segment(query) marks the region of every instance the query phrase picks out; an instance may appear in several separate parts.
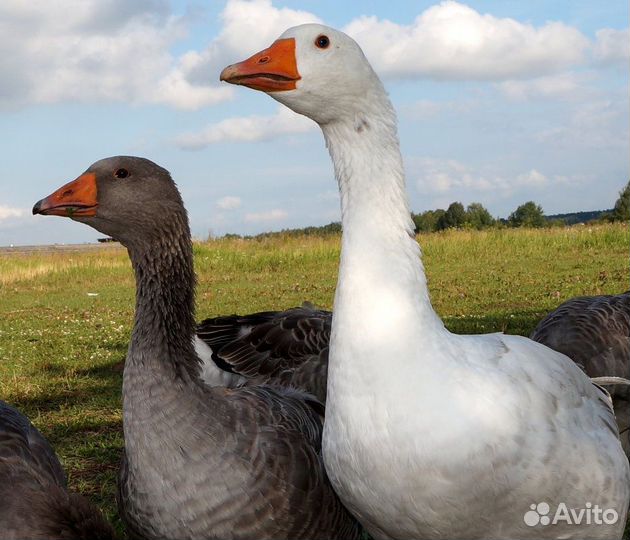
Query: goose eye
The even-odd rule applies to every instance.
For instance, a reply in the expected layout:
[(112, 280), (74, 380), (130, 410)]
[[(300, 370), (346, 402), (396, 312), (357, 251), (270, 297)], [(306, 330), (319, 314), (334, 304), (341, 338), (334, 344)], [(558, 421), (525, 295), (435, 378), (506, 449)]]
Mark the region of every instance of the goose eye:
[(125, 169), (124, 168), (120, 168), (115, 171), (114, 176), (117, 178), (125, 178), (129, 176), (129, 172)]
[(330, 43), (330, 42), (329, 38), (325, 35), (321, 35), (317, 37), (315, 41), (315, 45), (319, 48), (324, 49), (328, 47)]

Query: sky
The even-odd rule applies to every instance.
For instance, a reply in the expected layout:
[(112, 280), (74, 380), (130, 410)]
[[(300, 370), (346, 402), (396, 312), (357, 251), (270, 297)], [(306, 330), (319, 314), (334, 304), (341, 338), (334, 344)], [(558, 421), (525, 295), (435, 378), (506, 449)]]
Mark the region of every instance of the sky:
[(33, 204), (102, 158), (120, 154), (144, 156), (170, 170), (182, 193), (196, 238), (326, 224), (341, 219), (337, 187), (321, 133), (313, 122), (290, 111), (262, 93), (218, 82), (221, 69), (270, 45), (288, 26), (319, 21), (347, 32), (358, 42), (386, 86), (399, 117), (399, 132), (412, 210), (417, 212), (447, 206), (451, 201), (482, 202), (494, 216), (504, 217), (528, 199), (541, 204), (547, 214), (611, 208), (629, 177), (629, 77), (630, 41), (627, 0), (555, 0), (437, 1), (413, 0), (346, 2), (327, 0), (220, 0), (189, 2), (181, 0), (52, 0), (48, 2), (1, 1), (0, 6), (0, 245), (91, 242), (102, 235), (90, 228), (66, 219), (30, 215)]

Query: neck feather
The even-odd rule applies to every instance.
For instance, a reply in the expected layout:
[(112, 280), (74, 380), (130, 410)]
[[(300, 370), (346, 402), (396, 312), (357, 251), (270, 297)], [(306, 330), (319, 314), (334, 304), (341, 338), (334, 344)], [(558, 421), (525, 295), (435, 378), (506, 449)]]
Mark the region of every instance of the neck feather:
[(183, 209), (168, 219), (168, 226), (153, 232), (150, 238), (143, 238), (141, 242), (127, 245), (136, 279), (136, 305), (134, 326), (129, 352), (129, 361), (142, 364), (157, 363), (162, 368), (184, 377), (196, 377), (199, 372), (199, 361), (194, 351), (193, 340), (195, 330), (194, 309), (194, 296), (195, 280), (191, 239), (186, 215)]
[(414, 236), (396, 127), (395, 113), (384, 91), (371, 94), (361, 113), (354, 118), (322, 126), (339, 185), (341, 199), (343, 234), (339, 278), (335, 301), (335, 327), (344, 329), (344, 341), (355, 352), (352, 356), (365, 354), (365, 350), (385, 350), (391, 343), (395, 334), (403, 349), (405, 338), (415, 342), (420, 333), (440, 332), (444, 330), (443, 324), (432, 308), (420, 255), (420, 248)]

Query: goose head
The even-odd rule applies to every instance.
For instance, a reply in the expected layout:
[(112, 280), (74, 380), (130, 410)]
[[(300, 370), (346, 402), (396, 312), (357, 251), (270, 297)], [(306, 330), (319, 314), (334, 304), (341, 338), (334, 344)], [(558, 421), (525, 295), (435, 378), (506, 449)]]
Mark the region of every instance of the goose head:
[(145, 238), (157, 235), (178, 215), (184, 213), (181, 197), (168, 171), (147, 159), (129, 156), (116, 156), (97, 161), (76, 179), (64, 185), (48, 196), (37, 202), (32, 209), (33, 214), (52, 215), (67, 217), (86, 224), (126, 245), (141, 237)]
[(321, 125), (341, 119), (352, 120), (365, 109), (366, 101), (378, 101), (379, 96), (386, 96), (381, 83), (357, 43), (345, 33), (320, 24), (305, 24), (288, 29), (269, 47), (240, 62), (226, 67), (219, 76), (222, 81), (247, 87), (264, 92), (291, 109), (312, 119)]

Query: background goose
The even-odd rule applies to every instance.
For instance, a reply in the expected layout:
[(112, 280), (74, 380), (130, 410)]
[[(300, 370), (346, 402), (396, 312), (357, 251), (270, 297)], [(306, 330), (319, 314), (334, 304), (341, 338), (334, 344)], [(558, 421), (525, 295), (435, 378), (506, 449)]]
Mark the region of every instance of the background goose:
[(0, 400), (0, 502), (0, 537), (6, 540), (36, 539), (97, 539), (114, 539), (114, 532), (97, 508), (84, 497), (67, 491), (65, 473), (55, 453), (47, 441), (22, 413)]
[[(225, 68), (220, 78), (259, 90), (320, 124), (332, 159), (341, 194), (343, 238), (330, 345), (327, 404), (323, 448), (326, 468), (339, 496), (375, 538), (621, 538), (630, 496), (630, 470), (619, 440), (610, 401), (569, 358), (529, 339), (499, 334), (462, 336), (449, 333), (431, 306), (418, 246), (414, 238), (396, 127), (396, 115), (384, 89), (358, 45), (345, 34), (321, 25), (304, 25), (287, 30), (272, 46), (242, 62)], [(545, 501), (554, 509), (563, 503), (569, 508), (584, 509), (587, 502), (616, 512), (615, 523), (529, 526), (523, 518), (532, 504)]]
[(312, 394), (325, 404), (329, 344), (332, 316), (331, 312), (317, 309), (306, 302), (301, 307), (275, 312), (262, 312), (243, 316), (235, 315), (207, 319), (198, 324), (196, 350), (203, 361), (202, 378), (212, 386), (218, 374), (222, 381), (228, 379), (227, 385), (266, 383), (300, 389)]
[[(570, 357), (591, 377), (614, 376), (630, 378), (630, 290), (622, 294), (572, 298), (561, 305), (542, 320), (531, 334), (530, 338)], [(622, 442), (626, 454), (630, 457), (630, 389), (626, 386), (611, 386), (607, 388), (611, 393)]]
[(146, 159), (116, 156), (96, 162), (86, 172), (34, 206), (33, 213), (68, 216), (116, 238), (128, 248), (137, 284), (135, 321), (123, 375), (123, 418), (125, 453), (119, 481), (119, 508), (132, 536), (144, 538), (298, 539), (359, 538), (359, 526), (343, 507), (327, 479), (320, 453), (323, 407), (317, 400), (296, 391), (266, 385), (241, 388), (209, 387), (199, 379), (200, 361), (194, 350), (194, 278), (191, 241), (186, 213), (179, 192), (167, 171)]

